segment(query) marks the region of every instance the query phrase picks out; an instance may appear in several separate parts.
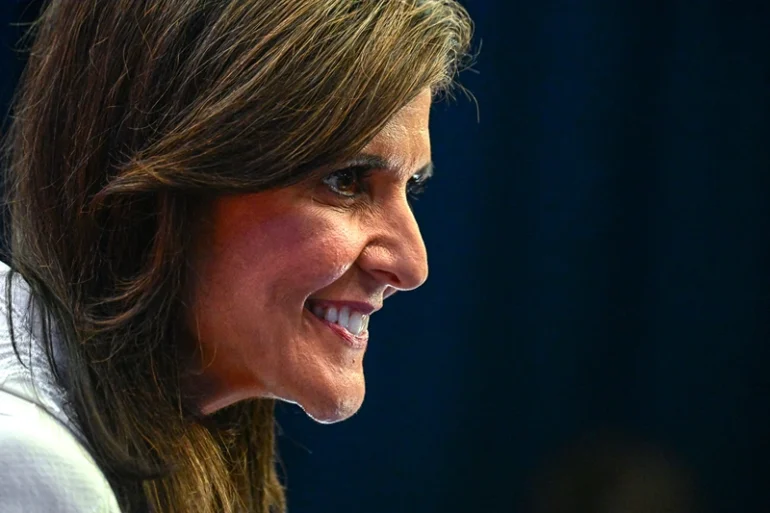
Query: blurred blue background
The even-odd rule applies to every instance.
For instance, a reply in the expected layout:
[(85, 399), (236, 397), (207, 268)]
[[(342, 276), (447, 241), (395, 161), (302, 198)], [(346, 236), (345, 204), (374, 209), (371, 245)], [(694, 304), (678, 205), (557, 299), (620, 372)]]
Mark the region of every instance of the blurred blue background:
[[(423, 289), (396, 297), (372, 321), (373, 338), (366, 360), (368, 391), (365, 406), (352, 420), (333, 426), (315, 425), (293, 406), (280, 407), (281, 451), (288, 473), (288, 496), (292, 513), (361, 512), (365, 513), (510, 511), (515, 512), (770, 512), (770, 409), (768, 404), (770, 357), (770, 3), (743, 1), (555, 1), (465, 0), (477, 27), (476, 44), (482, 48), (473, 72), (464, 73), (460, 81), (477, 97), (479, 107), (463, 97), (435, 106), (431, 122), (437, 175), (416, 207), (430, 255), (431, 277)], [(4, 112), (24, 59), (12, 50), (22, 30), (10, 23), (33, 18), (38, 1), (0, 2), (0, 102)]]

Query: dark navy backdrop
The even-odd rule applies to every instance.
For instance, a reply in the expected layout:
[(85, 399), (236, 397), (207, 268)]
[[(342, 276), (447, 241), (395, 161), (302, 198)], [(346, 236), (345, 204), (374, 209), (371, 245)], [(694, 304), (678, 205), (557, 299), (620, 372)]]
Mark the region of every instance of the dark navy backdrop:
[[(649, 469), (668, 493), (645, 492), (640, 497), (697, 496), (699, 511), (770, 511), (769, 487), (761, 476), (770, 474), (768, 389), (770, 284), (770, 3), (705, 0), (698, 2), (650, 0), (635, 2), (467, 0), (482, 48), (477, 65), (461, 79), (479, 100), (480, 123), (475, 104), (464, 99), (435, 107), (432, 120), (436, 176), (416, 210), (430, 254), (431, 278), (421, 290), (396, 297), (372, 322), (373, 338), (367, 358), (368, 398), (359, 415), (334, 427), (314, 425), (292, 406), (280, 407), (281, 449), (287, 468), (291, 511), (300, 513), (329, 512), (603, 511), (594, 506), (544, 506), (538, 495), (570, 501), (616, 487), (621, 468)], [(0, 60), (2, 101), (7, 101), (22, 61), (9, 49), (20, 30), (9, 26), (30, 2), (0, 2), (3, 50)], [(609, 471), (596, 470), (608, 451)]]

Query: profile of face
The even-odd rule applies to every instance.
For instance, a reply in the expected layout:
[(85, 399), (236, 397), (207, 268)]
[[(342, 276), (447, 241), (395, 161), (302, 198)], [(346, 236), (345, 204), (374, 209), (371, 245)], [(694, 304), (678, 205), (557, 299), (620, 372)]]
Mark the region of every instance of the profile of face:
[(426, 89), (396, 114), (356, 158), (329, 171), (324, 177), (271, 191), (217, 198), (213, 204), (192, 259), (191, 296), (185, 322), (197, 348), (190, 375), (197, 407), (206, 415), (239, 401), (263, 396), (299, 404), (310, 417), (325, 424), (349, 418), (361, 407), (365, 392), (363, 360), (369, 337), (369, 317), (382, 307), (384, 299), (396, 292), (415, 289), (426, 280), (428, 272), (426, 250), (407, 196), (416, 191), (432, 172), (429, 130), (430, 90)]

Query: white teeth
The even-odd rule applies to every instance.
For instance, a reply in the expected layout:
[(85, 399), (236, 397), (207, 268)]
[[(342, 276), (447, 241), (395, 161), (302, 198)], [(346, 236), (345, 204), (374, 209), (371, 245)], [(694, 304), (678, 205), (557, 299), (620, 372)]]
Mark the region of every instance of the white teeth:
[(326, 321), (337, 324), (345, 329), (355, 336), (359, 336), (368, 329), (370, 316), (357, 311), (351, 311), (350, 307), (344, 306), (338, 310), (335, 306), (326, 308), (320, 305), (313, 305), (310, 309), (315, 316)]
[[(351, 320), (351, 315), (349, 307), (345, 306), (340, 309), (337, 324), (347, 329), (348, 329), (349, 325), (349, 320)], [(355, 316), (355, 311), (354, 314)]]
[(363, 316), (360, 312), (354, 311), (350, 316), (349, 322), (347, 328), (351, 333), (355, 335), (359, 335), (362, 331), (363, 325)]

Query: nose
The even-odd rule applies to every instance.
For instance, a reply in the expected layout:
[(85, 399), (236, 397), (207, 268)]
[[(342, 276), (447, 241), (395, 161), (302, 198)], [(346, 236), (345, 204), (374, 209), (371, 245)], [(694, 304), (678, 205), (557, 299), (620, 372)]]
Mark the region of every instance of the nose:
[(369, 241), (359, 256), (359, 264), (362, 269), (383, 284), (400, 291), (412, 290), (420, 286), (427, 280), (428, 274), (427, 252), (417, 222), (407, 201), (404, 197), (392, 208), (383, 210)]

